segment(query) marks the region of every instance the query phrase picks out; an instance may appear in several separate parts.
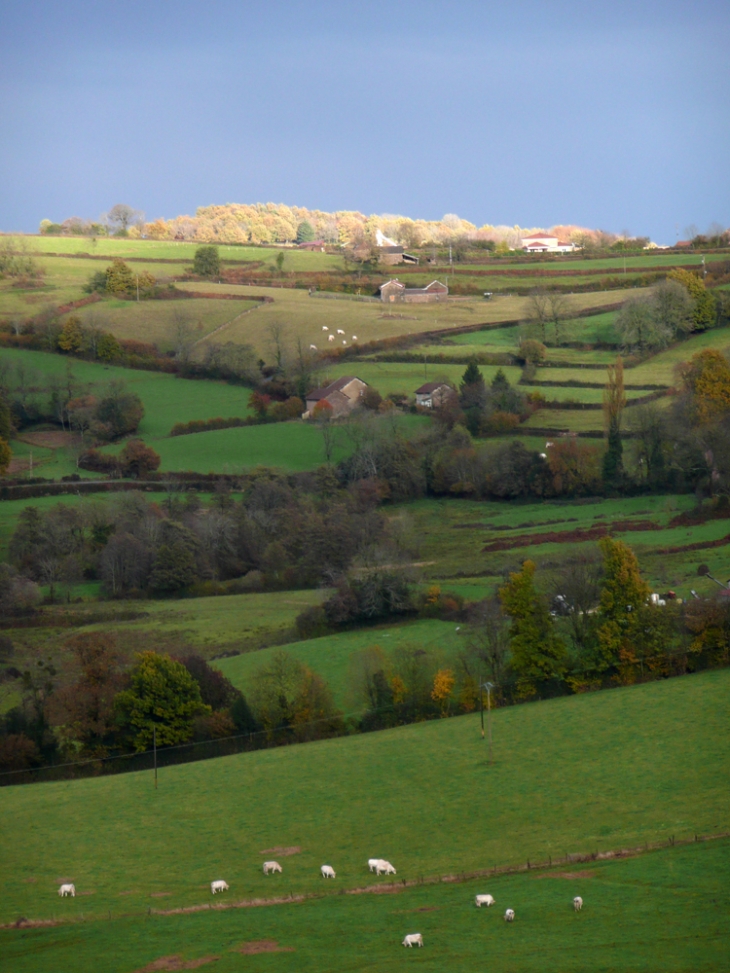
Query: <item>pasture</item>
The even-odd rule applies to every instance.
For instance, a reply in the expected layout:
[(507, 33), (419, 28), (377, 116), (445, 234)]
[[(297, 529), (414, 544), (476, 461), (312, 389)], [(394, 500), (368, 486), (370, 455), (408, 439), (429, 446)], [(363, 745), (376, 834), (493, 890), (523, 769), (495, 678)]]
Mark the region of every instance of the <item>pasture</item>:
[[(247, 939), (274, 938), (300, 952), (268, 968), (291, 969), (286, 960), (310, 961), (312, 969), (339, 969), (335, 929), (345, 920), (356, 936), (358, 969), (364, 949), (373, 949), (373, 968), (396, 962), (404, 932), (421, 930), (433, 952), (422, 951), (419, 963), (442, 963), (450, 948), (472, 948), (474, 923), (490, 924), (483, 945), (509, 969), (554, 969), (535, 948), (541, 933), (580, 970), (590, 947), (610, 970), (613, 956), (634, 956), (642, 969), (655, 971), (658, 945), (680, 957), (696, 924), (710, 965), (726, 929), (724, 912), (709, 907), (727, 894), (728, 845), (717, 843), (673, 849), (625, 862), (592, 863), (584, 877), (571, 865), (571, 882), (546, 880), (525, 873), (462, 885), (425, 885), (394, 896), (330, 896), (324, 900), (252, 910), (208, 911), (210, 880), (222, 877), (231, 885), (228, 901), (327, 892), (385, 883), (367, 872), (366, 858), (383, 855), (395, 863), (399, 881), (466, 873), (666, 842), (728, 831), (726, 703), (730, 672), (715, 671), (657, 683), (513, 707), (493, 713), (494, 763), (489, 765), (477, 714), (382, 732), (163, 768), (156, 792), (149, 773), (0, 789), (0, 919), (83, 919), (54, 929), (2, 930), (18, 969), (38, 969), (57, 948), (60, 963), (71, 943), (98, 961), (116, 938), (119, 949), (105, 968), (128, 972), (160, 956), (184, 951), (190, 957), (223, 951)], [(513, 930), (534, 929), (516, 945), (498, 910), (509, 904), (518, 911)], [(492, 891), (499, 909), (475, 911), (474, 891)], [(260, 863), (268, 856), (283, 862), (283, 876), (263, 877)], [(325, 860), (337, 868), (337, 885), (324, 887), (318, 869)], [(61, 878), (76, 883), (77, 898), (61, 901), (56, 893)], [(206, 911), (149, 917), (147, 909), (180, 910), (201, 903)], [(576, 917), (569, 906), (574, 894), (583, 894), (587, 908)], [(667, 917), (676, 915), (684, 933), (667, 932)], [(595, 916), (591, 933), (576, 933), (578, 923)], [(709, 969), (686, 962), (665, 969)], [(316, 925), (319, 948), (310, 938)]]
[[(611, 971), (630, 970), (640, 973), (712, 973), (723, 968), (729, 944), (726, 923), (730, 874), (730, 849), (726, 840), (674, 848), (632, 859), (575, 866), (528, 875), (518, 874), (456, 884), (441, 884), (410, 888), (396, 895), (327, 896), (302, 902), (249, 909), (227, 909), (168, 916), (154, 914), (143, 919), (113, 913), (105, 919), (56, 927), (0, 931), (3, 953), (18, 973), (33, 973), (44, 968), (72, 968), (79, 973), (96, 973), (101, 964), (110, 973), (127, 973), (141, 969), (184, 969), (183, 961), (204, 968), (209, 963), (224, 973), (251, 968), (294, 973), (357, 970), (397, 971), (407, 963), (428, 971), (480, 969), (487, 955), (490, 969), (501, 973), (581, 973), (588, 968)], [(400, 944), (406, 932), (421, 930), (425, 948), (405, 954)], [(473, 895), (488, 887), (496, 899), (495, 908), (476, 910)], [(576, 891), (585, 899), (584, 911), (574, 915), (570, 903)], [(510, 926), (501, 917), (507, 902), (516, 910), (516, 921)], [(164, 964), (160, 958), (178, 956), (180, 965)], [(64, 911), (72, 912), (76, 903), (67, 902)]]

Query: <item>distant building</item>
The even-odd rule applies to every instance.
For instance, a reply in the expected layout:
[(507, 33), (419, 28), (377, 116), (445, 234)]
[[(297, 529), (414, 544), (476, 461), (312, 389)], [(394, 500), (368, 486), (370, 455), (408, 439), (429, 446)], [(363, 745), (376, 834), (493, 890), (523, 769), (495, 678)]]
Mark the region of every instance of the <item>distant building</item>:
[(561, 253), (572, 252), (577, 249), (575, 244), (571, 242), (560, 241), (558, 237), (547, 234), (532, 234), (521, 239), (521, 247), (525, 252), (536, 253)]
[(310, 251), (316, 251), (325, 252), (325, 241), (321, 240), (314, 241), (310, 241), (301, 243), (297, 245), (298, 249)]
[(443, 405), (445, 400), (455, 394), (454, 390), (447, 384), (443, 382), (430, 382), (422, 385), (415, 392), (417, 406), (430, 409), (437, 408)]
[(302, 418), (309, 418), (318, 404), (326, 401), (331, 408), (333, 416), (340, 416), (352, 410), (360, 401), (368, 385), (355, 376), (345, 376), (325, 387), (317, 389), (307, 394), (306, 399), (306, 411)]
[(380, 286), (378, 293), (383, 303), (421, 303), (443, 301), (448, 297), (448, 287), (439, 281), (433, 281), (424, 288), (408, 288), (396, 278)]

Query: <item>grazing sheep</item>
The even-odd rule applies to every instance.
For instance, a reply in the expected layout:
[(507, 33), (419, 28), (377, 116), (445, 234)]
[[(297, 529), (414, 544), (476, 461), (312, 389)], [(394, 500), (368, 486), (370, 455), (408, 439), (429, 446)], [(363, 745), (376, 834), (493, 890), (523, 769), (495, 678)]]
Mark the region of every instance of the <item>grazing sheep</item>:
[(347, 345), (347, 341), (344, 339), (343, 338), (342, 343), (343, 345)]
[(355, 335), (352, 336), (352, 341), (356, 342), (357, 340), (358, 342), (358, 337)]
[(326, 326), (322, 326), (322, 330), (326, 332), (330, 329)]
[(339, 335), (343, 335), (345, 334), (344, 330), (340, 329), (337, 329), (337, 334)]
[(385, 874), (389, 874), (396, 875), (396, 870), (393, 865), (389, 862), (385, 860), (378, 860), (376, 867), (376, 875)]
[(275, 872), (282, 873), (282, 868), (278, 862), (274, 861), (267, 861), (263, 863), (263, 872), (266, 876), (271, 872)]
[(62, 884), (58, 891), (59, 896), (64, 897), (69, 895), (75, 898), (75, 885), (71, 883), (66, 884)]
[(379, 859), (372, 858), (368, 860), (369, 872), (376, 871), (378, 865), (381, 860)]
[(336, 878), (336, 874), (334, 870), (331, 866), (327, 865), (321, 865), (321, 874), (323, 878)]
[(221, 880), (217, 880), (212, 882), (211, 883), (211, 893), (216, 894), (217, 892), (221, 892), (225, 890), (229, 890), (229, 886), (225, 881)]
[(515, 912), (511, 909), (507, 909), (504, 916), (504, 920), (507, 922), (513, 922), (515, 918)]
[(422, 934), (418, 933), (414, 934), (410, 934), (406, 935), (404, 939), (402, 944), (403, 946), (412, 947), (415, 945), (422, 947), (423, 945), (423, 939)]
[(328, 341), (331, 342), (335, 341), (335, 336), (333, 335), (329, 335), (328, 337)]
[(477, 894), (475, 897), (475, 903), (477, 907), (481, 907), (483, 904), (489, 907), (495, 904), (494, 898), (489, 894)]
[(311, 345), (309, 346), (310, 350), (317, 350), (317, 346), (313, 344), (309, 344)]
[(580, 896), (576, 896), (573, 900), (574, 911), (580, 911), (583, 905), (583, 901)]

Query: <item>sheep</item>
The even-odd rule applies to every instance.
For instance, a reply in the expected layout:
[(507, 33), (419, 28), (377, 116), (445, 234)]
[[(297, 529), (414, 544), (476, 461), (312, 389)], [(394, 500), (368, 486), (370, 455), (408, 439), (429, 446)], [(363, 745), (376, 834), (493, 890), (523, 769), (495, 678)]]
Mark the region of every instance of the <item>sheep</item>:
[(216, 880), (211, 883), (211, 892), (214, 896), (217, 892), (221, 892), (225, 890), (229, 890), (228, 884), (223, 880)]
[(282, 873), (282, 868), (278, 862), (274, 861), (267, 861), (263, 863), (263, 872), (266, 876), (271, 872), (275, 872)]
[(402, 944), (403, 946), (411, 948), (415, 945), (422, 947), (423, 945), (423, 939), (422, 934), (418, 933), (406, 935), (404, 939)]
[(329, 329), (327, 326), (322, 326), (322, 330), (326, 332), (330, 330)]
[(378, 860), (376, 868), (376, 875), (385, 874), (389, 874), (396, 875), (396, 870), (392, 864), (386, 860)]
[(370, 872), (376, 871), (378, 865), (381, 860), (379, 859), (372, 858), (367, 861)]
[(62, 884), (58, 891), (59, 896), (64, 897), (69, 896), (75, 897), (75, 885), (71, 883), (66, 884)]
[(573, 900), (573, 907), (576, 912), (582, 910), (583, 901), (580, 896), (576, 896)]
[(494, 898), (489, 894), (477, 894), (475, 897), (475, 903), (477, 907), (481, 907), (483, 904), (489, 907), (495, 904)]
[(355, 342), (359, 341), (358, 340), (358, 337), (355, 335), (352, 336), (352, 341)]
[(344, 335), (345, 333), (345, 331), (341, 329), (337, 329), (337, 334), (340, 335)]
[(513, 922), (515, 918), (515, 912), (511, 909), (507, 909), (504, 916), (504, 920), (507, 922)]
[(321, 874), (323, 878), (329, 878), (336, 879), (336, 874), (334, 870), (331, 866), (327, 865), (321, 865)]
[(346, 346), (347, 344), (347, 342), (344, 338), (342, 341), (343, 346)]
[(330, 342), (334, 342), (335, 340), (335, 336), (333, 335), (329, 335), (328, 337), (328, 341)]
[(317, 350), (317, 346), (313, 344), (310, 344), (309, 349), (315, 351)]

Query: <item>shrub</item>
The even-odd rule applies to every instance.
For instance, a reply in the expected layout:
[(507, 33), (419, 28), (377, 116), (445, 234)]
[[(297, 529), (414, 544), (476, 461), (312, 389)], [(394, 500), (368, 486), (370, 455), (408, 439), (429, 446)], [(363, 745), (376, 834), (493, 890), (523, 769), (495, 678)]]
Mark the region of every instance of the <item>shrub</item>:
[(218, 247), (211, 245), (196, 248), (193, 265), (193, 270), (196, 275), (207, 277), (218, 276), (220, 273), (220, 259)]

